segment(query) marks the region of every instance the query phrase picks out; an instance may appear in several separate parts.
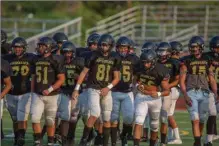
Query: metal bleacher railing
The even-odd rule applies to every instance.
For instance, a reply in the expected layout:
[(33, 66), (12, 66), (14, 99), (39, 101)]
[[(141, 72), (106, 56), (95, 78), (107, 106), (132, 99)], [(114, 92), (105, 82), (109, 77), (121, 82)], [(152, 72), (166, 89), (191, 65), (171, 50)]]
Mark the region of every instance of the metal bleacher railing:
[(1, 29), (5, 30), (8, 34), (9, 40), (10, 40), (18, 36), (29, 37), (39, 33), (43, 32), (56, 26), (62, 24), (66, 22), (68, 22), (68, 20), (57, 19), (53, 20), (43, 19), (37, 19), (23, 18), (25, 19), (17, 18), (3, 18), (5, 17), (1, 18)]
[(104, 33), (111, 33), (117, 40), (118, 36), (124, 35), (128, 36), (134, 40), (138, 45), (142, 45), (146, 41), (163, 41), (167, 40), (166, 37), (171, 39), (171, 36), (175, 36), (175, 39), (182, 40), (184, 44), (190, 39), (192, 35), (200, 35), (204, 37), (205, 41), (207, 41), (213, 36), (219, 33), (219, 9), (214, 5), (193, 5), (189, 6), (161, 5), (146, 5), (144, 6), (137, 6), (124, 11), (98, 22), (95, 27), (91, 28), (86, 31), (86, 37), (93, 32)]
[(30, 49), (28, 50), (31, 52), (35, 51), (36, 46), (38, 39), (44, 36), (48, 36), (52, 37), (56, 32), (63, 32), (67, 35), (68, 35), (69, 40), (73, 41), (76, 45), (80, 45), (81, 39), (81, 32), (82, 18), (80, 17), (75, 19), (60, 25), (46, 31), (31, 37), (27, 39), (28, 45)]

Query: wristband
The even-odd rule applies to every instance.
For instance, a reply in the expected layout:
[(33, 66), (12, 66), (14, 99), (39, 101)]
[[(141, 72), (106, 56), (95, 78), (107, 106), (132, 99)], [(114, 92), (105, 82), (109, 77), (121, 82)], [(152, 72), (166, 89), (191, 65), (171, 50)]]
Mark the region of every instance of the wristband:
[(54, 89), (51, 85), (48, 89), (49, 93), (51, 93)]
[(109, 84), (107, 87), (107, 88), (112, 89), (113, 88), (113, 84)]
[(78, 91), (80, 88), (80, 84), (76, 84), (75, 89), (73, 89)]
[(157, 92), (158, 97), (160, 97), (161, 96), (161, 92)]

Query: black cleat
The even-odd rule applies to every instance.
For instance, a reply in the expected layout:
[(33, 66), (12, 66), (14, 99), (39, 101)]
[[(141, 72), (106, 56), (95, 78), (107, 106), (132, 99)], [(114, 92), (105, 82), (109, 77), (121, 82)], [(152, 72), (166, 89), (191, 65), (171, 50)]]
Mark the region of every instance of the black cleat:
[(24, 146), (25, 142), (24, 138), (23, 137), (19, 137), (17, 141), (17, 146)]
[(148, 141), (148, 137), (141, 137), (141, 142), (147, 142)]
[(122, 146), (128, 146), (127, 140), (127, 136), (123, 136), (125, 137), (122, 137), (121, 142), (122, 142)]
[(79, 142), (79, 146), (87, 146), (87, 139), (81, 139), (80, 144)]

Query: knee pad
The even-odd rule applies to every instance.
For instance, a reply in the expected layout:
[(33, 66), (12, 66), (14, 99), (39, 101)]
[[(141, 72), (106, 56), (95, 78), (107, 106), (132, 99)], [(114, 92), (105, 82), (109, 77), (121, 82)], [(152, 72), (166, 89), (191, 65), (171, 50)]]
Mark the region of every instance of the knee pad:
[(156, 120), (151, 120), (151, 122), (150, 127), (152, 131), (157, 132), (159, 128), (159, 120), (158, 119)]
[(200, 123), (205, 123), (205, 122), (207, 119), (207, 114), (200, 114)]
[(55, 118), (53, 117), (47, 116), (45, 121), (47, 126), (53, 126), (55, 123)]
[(145, 119), (144, 116), (138, 115), (136, 115), (135, 118), (135, 124), (142, 125), (143, 125)]
[(168, 122), (168, 112), (165, 110), (161, 110), (161, 122), (167, 124)]
[(197, 120), (201, 120), (199, 118), (199, 114), (196, 112), (192, 112), (194, 113), (190, 113), (190, 117), (192, 121)]
[(100, 117), (100, 108), (96, 107), (98, 108), (90, 108), (90, 115), (96, 117)]
[(103, 111), (102, 115), (103, 114), (102, 118), (103, 116), (103, 121), (110, 121), (111, 117), (111, 111)]
[(40, 123), (41, 117), (34, 115), (32, 115), (31, 118), (32, 123)]

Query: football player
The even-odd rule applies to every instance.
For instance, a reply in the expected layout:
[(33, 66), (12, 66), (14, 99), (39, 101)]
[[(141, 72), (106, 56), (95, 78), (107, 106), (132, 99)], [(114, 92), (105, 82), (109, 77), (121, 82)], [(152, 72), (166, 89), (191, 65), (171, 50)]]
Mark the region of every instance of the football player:
[(58, 32), (54, 34), (52, 38), (53, 38), (53, 40), (57, 43), (57, 47), (52, 48), (52, 52), (51, 50), (52, 54), (61, 55), (60, 49), (61, 49), (63, 43), (67, 41), (68, 41), (68, 37), (62, 32)]
[[(212, 38), (209, 43), (210, 51), (204, 55), (208, 55), (211, 59), (211, 64), (213, 68), (212, 69), (214, 73), (216, 82), (217, 82), (217, 93), (219, 94), (219, 62), (219, 55), (218, 57), (219, 51), (219, 36), (216, 36)], [(205, 146), (212, 146), (212, 142), (214, 138), (214, 135), (217, 135), (216, 117), (216, 113), (214, 113), (215, 111), (210, 110), (210, 111), (206, 127), (207, 131), (206, 130), (207, 134)], [(219, 101), (216, 101), (216, 105), (218, 102)], [(211, 105), (210, 105), (208, 106), (213, 106)], [(213, 112), (213, 115), (212, 113)]]
[[(138, 90), (138, 92), (135, 99), (135, 116), (134, 137), (134, 146), (139, 146), (141, 135), (142, 126), (144, 123), (145, 119), (148, 113), (150, 116), (150, 127), (151, 131), (150, 142), (150, 146), (154, 146), (156, 143), (158, 134), (159, 124), (159, 119), (162, 102), (161, 97), (170, 95), (169, 94), (169, 72), (167, 68), (162, 64), (157, 63), (157, 55), (155, 51), (153, 50), (149, 50), (141, 54), (140, 59), (141, 63), (141, 67), (139, 71), (138, 70), (137, 78), (138, 84), (136, 85)], [(161, 86), (161, 91), (159, 90), (159, 86)]]
[(13, 72), (11, 78), (13, 86), (12, 90), (9, 93), (6, 97), (6, 105), (9, 112), (12, 118), (15, 138), (14, 145), (23, 146), (25, 142), (24, 137), (25, 139), (25, 133), (27, 128), (27, 124), (28, 116), (30, 111), (31, 97), (31, 81), (30, 81), (33, 74), (34, 62), (34, 58), (36, 57), (32, 54), (26, 53), (27, 45), (27, 43), (25, 39), (21, 37), (16, 37), (12, 42), (13, 54), (9, 54), (4, 56), (4, 59), (8, 61), (9, 62)]
[(2, 55), (9, 54), (11, 54), (12, 53), (11, 44), (7, 42), (7, 35), (5, 31), (3, 30), (1, 30), (1, 50), (2, 54), (1, 52)]
[[(169, 43), (165, 42), (161, 42), (158, 46), (156, 51), (158, 56), (158, 62), (162, 64), (167, 68), (168, 68), (170, 76), (169, 85), (170, 91), (171, 89), (170, 95), (166, 96), (162, 98), (161, 119), (161, 126), (160, 131), (161, 137), (161, 145), (164, 146), (166, 145), (166, 140), (168, 124), (168, 115), (170, 115), (170, 111), (171, 103), (172, 98), (177, 98), (178, 95), (176, 94), (178, 91), (176, 87), (178, 86), (179, 78), (179, 61), (171, 59), (170, 60), (171, 52), (171, 47)], [(179, 137), (179, 135), (177, 135), (177, 140), (181, 141)]]
[[(201, 139), (202, 133), (204, 126), (204, 122), (206, 118), (205, 116), (208, 111), (210, 111), (210, 114), (215, 114), (212, 111), (216, 110), (214, 96), (212, 96), (212, 94), (209, 89), (209, 83), (211, 88), (211, 89), (217, 99), (218, 99), (217, 90), (217, 86), (216, 82), (214, 78), (214, 74), (211, 69), (210, 67), (211, 65), (209, 57), (203, 55), (204, 45), (204, 40), (199, 36), (195, 36), (190, 39), (188, 46), (191, 54), (191, 55), (185, 58), (181, 66), (180, 73), (180, 87), (185, 99), (186, 105), (187, 103), (187, 108), (190, 115), (190, 118), (192, 122), (192, 127), (194, 139), (194, 146), (201, 146)], [(210, 107), (208, 106), (211, 105)], [(208, 107), (210, 108), (205, 108)]]
[(108, 34), (103, 34), (100, 38), (98, 42), (98, 51), (93, 52), (90, 58), (86, 59), (85, 66), (78, 79), (77, 84), (75, 88), (72, 96), (76, 99), (79, 95), (78, 91), (87, 73), (89, 72), (87, 85), (88, 103), (90, 113), (90, 117), (89, 117), (85, 127), (83, 133), (80, 144), (82, 146), (86, 145), (89, 134), (97, 119), (101, 116), (103, 123), (103, 146), (107, 146), (110, 134), (110, 119), (112, 108), (112, 101), (111, 90), (119, 81), (120, 58), (117, 54), (110, 52), (114, 46), (114, 40), (112, 36)]
[[(146, 117), (143, 127), (143, 135), (141, 139), (142, 142), (147, 142), (148, 138), (149, 130), (149, 116), (146, 116)], [(151, 49), (155, 51), (156, 51), (157, 46), (156, 45), (155, 43), (151, 42), (145, 42), (142, 47), (141, 52), (141, 53), (146, 52), (148, 52), (146, 51)]]
[(121, 65), (120, 72), (121, 76), (120, 81), (112, 90), (113, 104), (113, 109), (111, 115), (111, 136), (112, 146), (116, 146), (117, 136), (117, 128), (118, 120), (120, 117), (120, 110), (121, 110), (123, 117), (123, 128), (121, 136), (122, 144), (122, 146), (128, 145), (127, 144), (127, 139), (128, 133), (132, 133), (132, 126), (134, 115), (134, 96), (132, 90), (133, 75), (136, 71), (136, 68), (139, 62), (139, 60), (137, 56), (133, 54), (129, 54), (130, 44), (130, 40), (126, 37), (123, 36), (118, 39), (116, 43), (116, 52), (120, 55), (121, 59)]
[[(171, 92), (170, 94), (171, 98), (171, 102), (170, 109), (168, 115), (168, 125), (169, 123), (168, 132), (168, 144), (181, 144), (182, 142), (181, 138), (180, 137), (178, 127), (176, 122), (174, 118), (174, 114), (176, 103), (179, 97), (180, 93), (178, 86), (179, 78), (179, 73), (180, 63), (179, 58), (180, 60), (180, 54), (182, 51), (182, 45), (181, 43), (176, 41), (172, 41), (171, 43), (170, 41), (171, 51), (171, 57), (165, 62), (166, 61), (162, 62), (165, 63), (166, 67), (170, 67), (172, 66), (171, 73), (172, 74), (173, 74), (172, 80), (170, 80)], [(171, 63), (172, 65), (170, 65)]]
[(1, 102), (0, 112), (1, 116), (0, 114), (1, 118), (1, 140), (4, 139), (3, 127), (2, 123), (3, 109), (3, 99), (5, 95), (9, 92), (12, 87), (11, 79), (10, 76), (12, 75), (12, 71), (10, 66), (9, 63), (1, 58), (1, 100), (0, 98)]
[(43, 37), (39, 39), (38, 46), (38, 51), (41, 56), (35, 62), (35, 76), (32, 80), (32, 89), (34, 93), (33, 94), (31, 104), (31, 113), (32, 125), (34, 133), (34, 145), (37, 146), (41, 146), (41, 127), (40, 122), (43, 112), (45, 113), (45, 121), (47, 130), (48, 142), (48, 146), (53, 146), (54, 140), (55, 124), (55, 120), (57, 108), (57, 99), (59, 95), (59, 89), (64, 82), (65, 81), (64, 60), (61, 55), (53, 55), (51, 54), (51, 50), (54, 44), (54, 42), (51, 38), (47, 37)]
[[(80, 56), (79, 57), (84, 59), (84, 60), (92, 54), (92, 52), (97, 50), (98, 41), (100, 37), (100, 35), (96, 33), (92, 33), (87, 39), (87, 47), (85, 48), (79, 48), (76, 50), (80, 53), (76, 53)], [(88, 113), (87, 100), (88, 102), (87, 95), (87, 90), (85, 81), (82, 85), (83, 91), (80, 95), (79, 98), (79, 105), (80, 109), (79, 116), (80, 118), (81, 116), (84, 123), (85, 124), (86, 124), (88, 117)], [(98, 145), (103, 144), (103, 122), (99, 119), (97, 119), (94, 126), (95, 127), (95, 131), (92, 129), (88, 138), (88, 146), (90, 142), (91, 143), (93, 138), (95, 137), (94, 145)]]
[[(79, 59), (75, 57), (76, 53), (76, 48), (73, 43), (69, 42), (71, 41), (67, 41), (63, 43), (61, 48), (61, 52), (64, 56), (65, 63), (64, 61), (65, 74), (66, 78), (65, 79), (65, 83), (62, 85), (61, 90), (61, 95), (60, 93), (61, 99), (58, 109), (58, 116), (61, 120), (60, 133), (61, 131), (62, 141), (62, 146), (67, 146), (67, 136), (69, 129), (69, 123), (71, 115), (72, 110), (77, 110), (75, 109), (76, 107), (77, 101), (71, 99), (72, 90), (75, 86), (76, 82), (77, 77), (78, 79), (79, 74), (83, 68), (83, 64), (81, 64)], [(76, 113), (72, 113), (73, 114), (75, 114)], [(74, 130), (72, 129), (71, 129), (69, 130)]]

